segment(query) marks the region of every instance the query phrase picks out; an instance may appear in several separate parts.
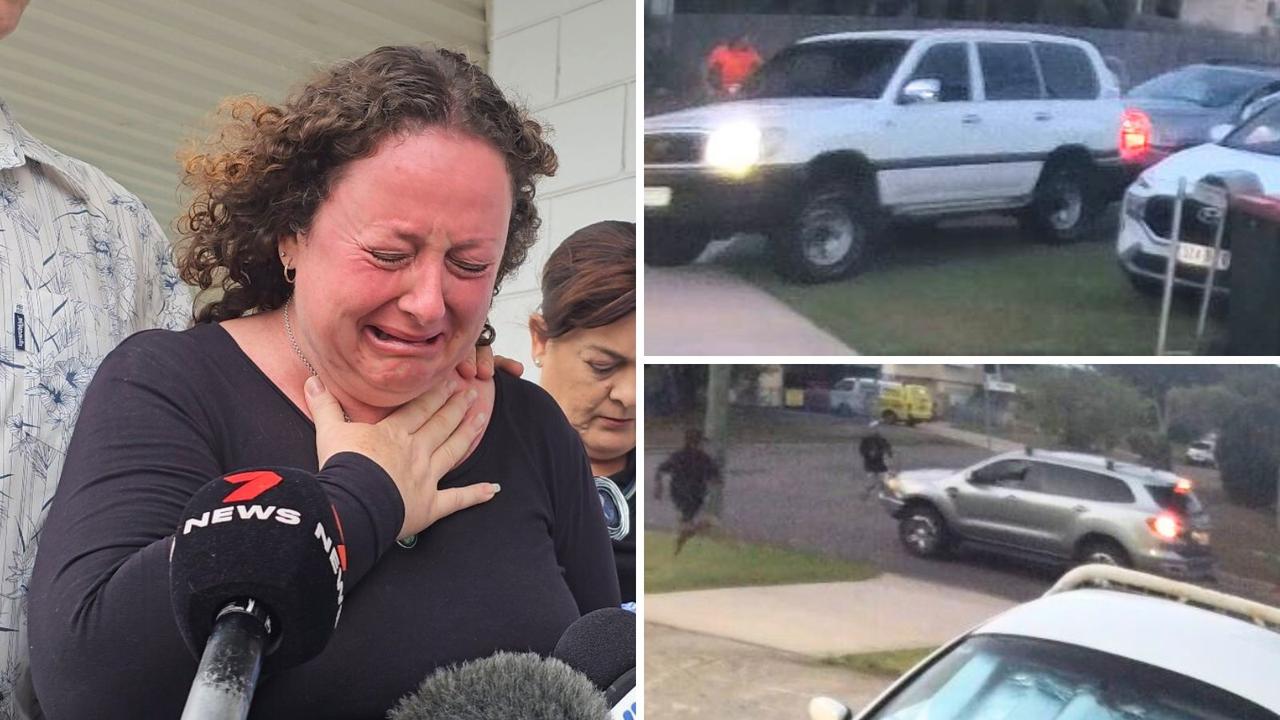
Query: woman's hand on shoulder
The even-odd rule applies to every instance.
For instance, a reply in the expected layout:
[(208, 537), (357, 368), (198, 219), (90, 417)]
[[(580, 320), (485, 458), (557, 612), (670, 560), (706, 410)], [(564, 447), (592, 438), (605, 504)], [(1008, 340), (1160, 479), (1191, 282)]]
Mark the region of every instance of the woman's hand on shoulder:
[(522, 363), (512, 358), (495, 355), (491, 346), (477, 346), (473, 354), (462, 361), (456, 368), (458, 375), (465, 380), (491, 380), (495, 374), (495, 369), (501, 369), (514, 376), (521, 377), (524, 371), (524, 367)]
[(399, 538), (420, 532), (438, 520), (453, 513), (490, 500), (501, 489), (496, 483), (478, 483), (460, 488), (438, 489), (439, 480), (464, 459), (478, 440), (488, 420), (488, 413), (475, 407), (481, 391), (458, 380), (450, 380), (405, 404), (376, 424), (346, 423), (340, 404), (317, 377), (311, 377), (306, 384), (306, 400), (316, 426), (318, 462), (321, 468), (335, 454), (350, 451), (369, 457), (387, 472), (400, 491), (405, 509), (405, 517)]

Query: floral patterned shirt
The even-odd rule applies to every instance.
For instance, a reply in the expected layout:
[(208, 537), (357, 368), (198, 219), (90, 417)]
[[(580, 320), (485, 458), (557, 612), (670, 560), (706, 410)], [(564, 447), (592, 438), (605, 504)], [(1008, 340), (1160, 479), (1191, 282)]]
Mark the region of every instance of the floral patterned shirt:
[(0, 322), (0, 415), (5, 425), (0, 437), (0, 695), (7, 698), (25, 636), (24, 598), (34, 558), (35, 543), (57, 483), (83, 393), (102, 358), (119, 343), (137, 330), (155, 327), (182, 329), (190, 323), (191, 292), (179, 279), (172, 260), (171, 247), (158, 223), (141, 201), (95, 167), (62, 154), (40, 142), (18, 125), (0, 100)]

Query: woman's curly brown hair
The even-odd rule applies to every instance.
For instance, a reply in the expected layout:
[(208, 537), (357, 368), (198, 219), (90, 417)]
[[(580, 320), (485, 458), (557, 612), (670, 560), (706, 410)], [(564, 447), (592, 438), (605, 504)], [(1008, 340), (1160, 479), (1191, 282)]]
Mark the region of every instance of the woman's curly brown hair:
[(252, 98), (230, 99), (219, 109), (226, 122), (212, 138), (185, 157), (183, 183), (195, 193), (178, 225), (182, 239), (177, 263), (182, 279), (205, 290), (219, 284), (224, 296), (198, 309), (195, 322), (219, 321), (282, 306), (293, 290), (285, 281), (276, 243), (280, 237), (305, 230), (346, 164), (372, 154), (380, 141), (391, 135), (427, 127), (454, 128), (489, 142), (502, 154), (512, 180), (513, 201), (506, 246), (496, 275), (495, 294), (506, 276), (524, 262), (540, 223), (534, 200), (536, 179), (556, 172), (556, 153), (542, 137), (543, 129), (522, 108), (508, 101), (487, 74), (459, 53), (408, 46), (387, 46), (329, 69), (277, 108)]

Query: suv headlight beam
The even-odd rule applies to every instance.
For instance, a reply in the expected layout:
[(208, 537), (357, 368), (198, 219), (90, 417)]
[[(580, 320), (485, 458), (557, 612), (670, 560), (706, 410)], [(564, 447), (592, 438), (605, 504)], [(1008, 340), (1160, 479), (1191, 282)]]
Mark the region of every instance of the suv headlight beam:
[(762, 133), (759, 127), (749, 122), (742, 122), (720, 126), (709, 135), (706, 145), (704, 158), (707, 164), (730, 175), (741, 176), (749, 172), (761, 159)]

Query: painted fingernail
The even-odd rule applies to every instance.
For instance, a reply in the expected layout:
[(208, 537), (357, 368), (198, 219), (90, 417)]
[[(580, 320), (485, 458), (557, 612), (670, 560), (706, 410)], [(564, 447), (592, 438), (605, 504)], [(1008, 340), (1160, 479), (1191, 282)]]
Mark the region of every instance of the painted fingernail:
[(446, 381), (445, 389), (449, 394), (455, 391), (457, 387), (457, 383), (455, 379), (450, 379)]
[(304, 389), (308, 396), (316, 396), (322, 393), (325, 389), (323, 383), (318, 376), (311, 376), (304, 382)]
[(496, 494), (500, 492), (502, 488), (501, 489), (501, 484), (497, 483), (491, 483), (491, 488), (493, 493)]
[(469, 403), (475, 401), (478, 396), (478, 392), (474, 389), (469, 389), (466, 395), (466, 398)]
[(487, 418), (485, 413), (481, 412), (476, 415), (473, 420), (473, 424), (477, 427), (483, 426)]

